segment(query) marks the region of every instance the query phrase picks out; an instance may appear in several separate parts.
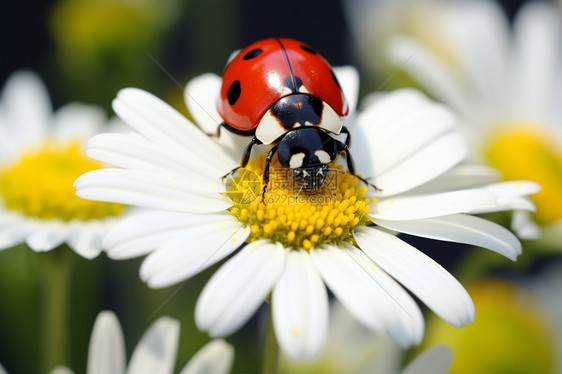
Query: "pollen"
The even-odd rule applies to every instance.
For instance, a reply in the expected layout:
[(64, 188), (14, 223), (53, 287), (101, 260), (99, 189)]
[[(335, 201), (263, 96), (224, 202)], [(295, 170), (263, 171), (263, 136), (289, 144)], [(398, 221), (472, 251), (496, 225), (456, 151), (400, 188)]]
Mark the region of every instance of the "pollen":
[(41, 148), (24, 153), (20, 158), (10, 165), (0, 165), (0, 197), (3, 201), (3, 205), (9, 210), (20, 213), (29, 217), (44, 219), (60, 219), (66, 221), (74, 219), (83, 220), (96, 219), (119, 214), (124, 209), (123, 205), (113, 203), (97, 202), (82, 199), (76, 196), (73, 186), (74, 180), (83, 173), (102, 167), (101, 163), (88, 158), (78, 142), (62, 144), (48, 141)]
[(550, 223), (562, 219), (562, 207), (557, 203), (562, 195), (562, 150), (559, 145), (552, 142), (553, 137), (539, 131), (537, 126), (530, 124), (523, 124), (515, 126), (510, 126), (493, 134), (486, 145), (485, 154), (492, 166), (500, 170), (506, 180), (532, 180), (538, 182), (541, 186), (541, 191), (530, 197), (537, 206), (535, 218), (539, 223)]
[(281, 167), (275, 157), (270, 169), (271, 176), (267, 191), (262, 199), (261, 192), (262, 186), (261, 182), (265, 161), (263, 156), (258, 156), (256, 160), (251, 160), (247, 166), (228, 187), (227, 194), (234, 200), (234, 206), (229, 210), (238, 220), (251, 228), (250, 241), (269, 239), (288, 248), (309, 250), (324, 244), (338, 244), (344, 242), (355, 244), (352, 233), (354, 228), (366, 225), (371, 219), (368, 214), (376, 199), (372, 200), (366, 197), (367, 189), (358, 179), (339, 166), (329, 165), (336, 171), (331, 171), (322, 188), (318, 191), (307, 193), (291, 178), (292, 170)]

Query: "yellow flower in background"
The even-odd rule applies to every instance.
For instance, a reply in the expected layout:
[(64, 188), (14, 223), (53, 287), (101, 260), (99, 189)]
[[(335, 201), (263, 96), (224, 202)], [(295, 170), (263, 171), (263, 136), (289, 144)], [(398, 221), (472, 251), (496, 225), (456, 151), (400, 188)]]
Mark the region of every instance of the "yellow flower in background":
[(87, 171), (100, 168), (102, 164), (87, 157), (85, 153), (86, 139), (103, 128), (107, 130), (105, 114), (101, 108), (72, 102), (53, 113), (47, 91), (38, 77), (30, 72), (17, 72), (9, 78), (2, 92), (0, 105), (0, 249), (5, 249), (24, 242), (36, 252), (49, 251), (66, 242), (76, 252), (83, 257), (92, 258), (99, 255), (102, 235), (123, 211), (123, 205), (87, 201), (76, 197), (72, 185), (75, 178)]
[[(473, 159), (499, 169), (506, 180), (527, 179), (539, 182), (543, 190), (531, 198), (538, 207), (531, 221), (528, 214), (519, 212), (514, 215), (513, 226), (522, 238), (538, 238), (542, 229), (543, 243), (559, 250), (562, 242), (562, 119), (560, 102), (562, 98), (561, 84), (562, 80), (562, 33), (560, 15), (551, 4), (540, 2), (526, 4), (518, 13), (511, 28), (498, 5), (492, 1), (425, 1), (421, 2), (401, 1), (391, 6), (378, 4), (377, 20), (389, 14), (395, 17), (406, 14), (415, 19), (409, 28), (394, 29), (394, 35), (386, 34), (385, 47), (386, 58), (406, 73), (436, 98), (452, 107), (461, 115), (471, 139)], [(359, 49), (367, 50), (374, 37), (361, 33), (366, 30), (359, 25), (356, 33), (361, 36)], [(364, 25), (373, 20), (367, 15), (362, 17)], [(423, 7), (424, 13), (412, 11)], [(366, 59), (373, 59), (376, 55), (368, 55)], [(353, 1), (355, 5), (364, 3)]]
[(512, 283), (497, 279), (482, 280), (468, 289), (478, 310), (478, 315), (473, 324), (461, 330), (451, 328), (432, 317), (428, 322), (425, 346), (430, 346), (439, 343), (445, 343), (455, 351), (455, 358), (450, 374), (474, 373), (485, 374), (500, 373), (519, 374), (544, 373), (560, 373), (562, 360), (558, 352), (561, 346), (560, 329), (562, 328), (561, 305), (546, 307), (538, 292), (531, 292), (530, 290), (538, 291), (555, 286), (558, 291), (548, 290), (548, 299), (557, 298), (561, 301), (560, 288), (562, 281), (558, 267), (558, 279), (549, 280), (544, 277), (538, 278), (533, 286), (526, 289)]
[(51, 32), (57, 46), (61, 49), (63, 56), (68, 58), (75, 64), (96, 64), (115, 57), (126, 58), (128, 53), (133, 53), (127, 57), (139, 57), (137, 53), (156, 41), (177, 15), (177, 1), (171, 0), (160, 1), (146, 0), (137, 1), (119, 0), (115, 1), (107, 0), (61, 0), (56, 3), (52, 10), (50, 21)]
[(167, 45), (164, 40), (166, 34), (176, 23), (182, 13), (180, 9), (182, 4), (177, 0), (142, 0), (138, 1), (118, 0), (59, 0), (54, 3), (50, 10), (47, 25), (55, 47), (57, 69), (58, 91), (62, 97), (88, 102), (109, 103), (114, 95), (122, 86), (135, 82), (142, 85), (153, 85), (155, 77), (161, 78), (162, 73), (153, 60), (164, 61), (162, 56)]

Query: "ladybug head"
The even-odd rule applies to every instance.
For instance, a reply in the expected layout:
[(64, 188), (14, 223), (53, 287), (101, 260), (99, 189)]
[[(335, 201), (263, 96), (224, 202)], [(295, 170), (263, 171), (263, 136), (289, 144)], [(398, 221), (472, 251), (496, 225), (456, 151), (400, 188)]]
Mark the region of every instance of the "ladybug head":
[(279, 162), (283, 167), (293, 169), (293, 179), (297, 184), (298, 188), (308, 192), (317, 192), (324, 184), (329, 175), (330, 169), (329, 164), (334, 161), (337, 155), (337, 147), (335, 139), (331, 137), (328, 133), (321, 129), (313, 127), (301, 127), (290, 131), (284, 136), (280, 140), (277, 151)]

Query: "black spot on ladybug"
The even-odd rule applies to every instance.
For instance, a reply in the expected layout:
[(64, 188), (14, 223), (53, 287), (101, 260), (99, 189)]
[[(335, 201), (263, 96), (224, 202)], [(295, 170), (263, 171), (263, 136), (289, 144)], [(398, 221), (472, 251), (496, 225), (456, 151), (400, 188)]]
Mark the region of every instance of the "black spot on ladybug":
[(259, 49), (254, 49), (250, 51), (243, 56), (243, 60), (248, 60), (256, 57), (262, 53), (263, 51), (264, 50), (257, 48)]
[(230, 105), (234, 105), (237, 101), (239, 99), (241, 92), (241, 87), (240, 82), (239, 80), (235, 80), (231, 85), (228, 90), (227, 94), (227, 98)]
[(289, 88), (292, 92), (296, 93), (299, 92), (299, 89), (303, 84), (302, 80), (299, 77), (296, 76), (292, 77), (287, 77), (284, 81), (284, 86)]
[(307, 46), (303, 45), (301, 45), (300, 48), (305, 51), (311, 54), (317, 54), (317, 52), (313, 49)]
[(304, 94), (293, 94), (282, 98), (279, 100), (272, 106), (271, 111), (273, 115), (285, 129), (290, 130), (298, 123), (302, 126), (306, 126), (306, 121), (313, 125), (319, 125), (321, 121), (323, 108), (323, 104), (321, 100), (313, 96)]
[(341, 86), (333, 70), (330, 71), (333, 79), (339, 88), (341, 89)]

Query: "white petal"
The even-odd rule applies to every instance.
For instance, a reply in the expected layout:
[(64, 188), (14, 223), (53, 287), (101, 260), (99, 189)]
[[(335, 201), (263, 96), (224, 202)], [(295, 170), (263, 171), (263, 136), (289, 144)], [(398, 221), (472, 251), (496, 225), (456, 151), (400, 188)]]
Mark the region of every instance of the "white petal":
[(409, 363), (405, 369), (400, 374), (447, 374), (452, 364), (454, 355), (451, 349), (444, 345), (436, 345), (426, 350)]
[(68, 225), (61, 222), (46, 222), (42, 227), (37, 229), (26, 238), (26, 244), (33, 250), (37, 252), (49, 251), (59, 246), (65, 241), (68, 234)]
[(186, 86), (184, 92), (184, 99), (188, 109), (196, 124), (200, 126), (203, 131), (209, 134), (215, 133), (219, 124), (224, 121), (218, 112), (216, 103), (219, 96), (222, 83), (222, 78), (216, 74), (206, 73), (190, 80)]
[(397, 36), (390, 39), (385, 52), (390, 60), (394, 65), (398, 66), (410, 75), (440, 101), (445, 103), (456, 110), (464, 117), (471, 118), (471, 113), (470, 109), (471, 103), (466, 94), (455, 79), (453, 73), (439, 58), (423, 45), (416, 41), (410, 38)]
[(547, 121), (556, 82), (556, 77), (559, 72), (562, 41), (560, 15), (554, 5), (543, 2), (534, 2), (527, 4), (520, 9), (514, 21), (514, 52), (511, 58), (514, 66), (511, 77), (512, 88), (508, 92), (512, 94), (513, 98), (511, 110), (514, 114), (519, 116), (518, 120), (527, 119), (538, 121)]
[(234, 348), (223, 340), (214, 340), (208, 343), (195, 354), (181, 371), (180, 374), (228, 374), (231, 369), (234, 357)]
[(104, 230), (101, 225), (91, 223), (73, 222), (71, 226), (67, 241), (70, 248), (74, 250), (76, 253), (85, 258), (90, 259), (97, 257), (101, 251), (101, 242)]
[(80, 140), (86, 141), (91, 136), (98, 132), (100, 128), (104, 123), (106, 119), (105, 111), (100, 107), (78, 103), (69, 103), (57, 110), (54, 117), (55, 127), (53, 131), (57, 140), (66, 142)]
[(408, 192), (414, 194), (433, 192), (442, 192), (460, 189), (474, 188), (474, 187), (487, 185), (498, 181), (501, 179), (501, 175), (497, 170), (487, 166), (466, 164), (462, 164), (453, 168), (447, 172), (433, 179), (427, 183)]
[(321, 249), (314, 249), (310, 252), (317, 268), (329, 288), (351, 314), (363, 324), (376, 331), (384, 331), (385, 327), (393, 320), (393, 307), (392, 302), (385, 290), (380, 287), (357, 263), (353, 258), (339, 248), (327, 246)]
[(180, 324), (177, 320), (167, 317), (161, 317), (154, 322), (144, 334), (134, 351), (131, 357), (127, 373), (132, 374), (172, 373), (174, 367), (178, 345), (180, 328)]
[(272, 313), (276, 337), (282, 350), (291, 360), (310, 359), (315, 359), (319, 354), (324, 346), (328, 327), (328, 295), (323, 282), (313, 264), (309, 254), (302, 251), (292, 251), (288, 254), (283, 272), (274, 288), (272, 296)]
[(483, 188), (496, 194), (499, 198), (510, 197), (519, 197), (533, 194), (538, 192), (542, 189), (539, 184), (535, 182), (520, 180), (522, 181), (510, 181), (498, 183), (491, 184), (483, 187)]
[(159, 246), (168, 239), (182, 232), (185, 228), (193, 226), (202, 217), (199, 215), (194, 215), (183, 213), (159, 211), (152, 211), (150, 212), (136, 215), (128, 218), (118, 223), (110, 229), (103, 239), (102, 246), (107, 252), (109, 257), (113, 259), (125, 259), (140, 256), (148, 253)]
[(202, 330), (206, 331), (213, 337), (228, 335), (243, 325), (263, 302), (266, 296), (274, 286), (284, 266), (285, 252), (282, 246), (263, 241), (254, 242), (246, 246), (235, 256), (221, 267), (206, 284), (198, 300), (195, 311), (195, 318), (197, 326)]
[(361, 267), (387, 294), (394, 302), (394, 311), (393, 313), (395, 317), (387, 327), (387, 331), (394, 341), (404, 348), (412, 345), (421, 343), (424, 333), (424, 318), (417, 304), (403, 287), (399, 284), (375, 263), (370, 259), (358, 248), (343, 242), (342, 249), (354, 259)]
[(10, 248), (16, 245), (16, 244), (20, 244), (31, 231), (31, 229), (27, 224), (17, 222), (17, 223), (5, 226), (0, 228), (0, 249), (5, 249)]
[(98, 316), (94, 325), (90, 342), (88, 356), (87, 374), (97, 374), (101, 373), (110, 374), (123, 374), (125, 371), (125, 345), (122, 331), (118, 320), (113, 312), (103, 311)]
[(122, 119), (146, 138), (178, 153), (178, 157), (186, 157), (202, 163), (208, 164), (227, 172), (234, 166), (230, 157), (203, 132), (182, 115), (160, 99), (145, 91), (138, 89), (129, 88), (120, 90), (113, 104), (114, 110)]
[(243, 244), (250, 233), (250, 229), (244, 227), (240, 222), (232, 222), (232, 218), (211, 220), (207, 221), (208, 217), (203, 217), (204, 221), (185, 229), (182, 233), (167, 241), (158, 249), (147, 257), (143, 263), (140, 270), (141, 279), (147, 282), (150, 287), (159, 288), (168, 286), (189, 278), (209, 267), (226, 257)]
[(468, 2), (458, 2), (446, 8), (448, 12), (443, 15), (442, 19), (446, 25), (446, 36), (450, 41), (451, 46), (457, 53), (458, 63), (464, 67), (466, 83), (471, 85), (470, 89), (486, 108), (495, 111), (502, 107), (505, 96), (505, 86), (508, 39), (508, 23), (500, 7), (495, 2), (481, 1), (472, 1)]
[(219, 193), (217, 185), (191, 185), (187, 180), (151, 173), (131, 170), (115, 169), (99, 169), (84, 174), (77, 179), (74, 185), (77, 190), (77, 196), (91, 200), (113, 202), (149, 208), (184, 212), (199, 213), (217, 212), (229, 208), (233, 203), (227, 198)]
[(152, 171), (161, 174), (198, 180), (215, 180), (224, 174), (221, 169), (217, 169), (211, 164), (198, 162), (179, 154), (173, 150), (163, 147), (142, 137), (122, 134), (100, 134), (88, 140), (87, 147), (87, 155), (92, 158), (101, 162), (128, 169)]
[[(380, 174), (388, 171), (442, 135), (457, 128), (456, 119), (452, 112), (440, 104), (434, 103), (418, 91), (411, 89), (402, 89), (389, 94), (383, 95), (362, 111), (358, 118), (358, 124), (361, 128), (363, 134), (367, 139), (367, 149), (371, 151), (373, 162), (373, 171)], [(353, 147), (351, 151), (360, 151), (359, 147)]]
[(511, 229), (516, 232), (517, 236), (525, 240), (535, 240), (541, 238), (541, 229), (532, 219), (529, 213), (525, 211), (514, 211), (512, 216)]
[[(409, 88), (405, 88), (386, 94), (374, 93), (363, 100), (363, 108), (359, 115), (354, 117), (353, 125), (349, 128), (352, 137), (351, 148), (352, 155), (360, 153), (361, 157), (355, 157), (356, 169), (361, 173), (380, 173), (386, 171), (405, 157), (402, 151), (398, 153), (394, 148), (399, 147), (403, 150), (405, 149), (400, 142), (406, 138), (409, 143), (418, 144), (418, 147), (411, 149), (410, 153), (420, 147), (415, 137), (404, 137), (403, 134), (413, 131), (422, 135), (426, 139), (430, 140), (440, 133), (446, 132), (448, 128), (443, 128), (443, 124), (451, 126), (451, 123), (441, 122), (427, 126), (431, 135), (427, 137), (428, 133), (424, 133), (416, 120), (416, 116), (412, 117), (411, 113), (427, 112), (428, 106), (431, 113), (435, 105), (431, 105), (430, 101), (419, 91)], [(398, 122), (403, 131), (396, 131)], [(387, 156), (386, 151), (391, 152)]]
[(438, 315), (450, 324), (456, 327), (461, 327), (473, 321), (475, 315), (474, 304), (466, 291), (454, 277), (433, 260), (415, 248), (396, 237), (375, 229), (367, 228), (360, 228), (355, 231), (354, 236), (359, 246), (372, 260), (413, 293)]
[(27, 71), (20, 71), (11, 75), (6, 82), (3, 89), (1, 99), (2, 106), (8, 116), (11, 126), (14, 130), (14, 133), (24, 138), (15, 139), (19, 144), (26, 143), (29, 145), (37, 144), (47, 130), (52, 112), (51, 102), (47, 91), (41, 79), (34, 73)]
[(469, 213), (480, 207), (486, 207), (496, 205), (497, 199), (495, 194), (484, 189), (469, 189), (463, 190), (423, 195), (403, 196), (399, 196), (395, 198), (386, 198), (380, 200), (375, 204), (376, 210), (370, 215), (376, 219), (391, 220), (411, 220), (442, 216), (459, 213)]
[(494, 212), (514, 210), (520, 210), (525, 211), (536, 212), (536, 207), (532, 201), (528, 198), (524, 197), (514, 197), (508, 196), (506, 197), (497, 197), (496, 202), (489, 204), (485, 204), (474, 209), (469, 212), (472, 214), (480, 214)]
[(363, 103), (363, 107), (359, 117), (363, 118), (362, 123), (365, 127), (365, 130), (373, 130), (373, 134), (385, 131), (392, 131), (392, 129), (387, 129), (388, 123), (393, 122), (397, 122), (403, 115), (407, 117), (410, 113), (404, 113), (405, 109), (411, 109), (418, 110), (426, 108), (429, 105), (435, 105), (428, 97), (418, 90), (411, 88), (403, 88), (389, 93), (380, 93), (376, 92), (367, 96)]
[(7, 374), (7, 372), (1, 364), (0, 365), (0, 374)]
[(347, 119), (355, 112), (357, 104), (359, 92), (359, 76), (358, 72), (356, 68), (352, 66), (342, 66), (340, 67), (334, 67), (333, 69), (336, 76), (342, 88), (345, 97), (349, 107), (349, 112), (347, 116), (343, 118), (344, 126)]
[(443, 217), (437, 217), (420, 220), (400, 221), (395, 221), (375, 220), (375, 223), (383, 227), (396, 231), (422, 237), (440, 240), (470, 244), (486, 248), (501, 254), (515, 261), (517, 256), (521, 253), (521, 244), (513, 234), (508, 230), (490, 221), (481, 218), (463, 214), (456, 214)]
[[(398, 193), (415, 187), (432, 179), (448, 170), (467, 155), (467, 149), (464, 139), (459, 132), (455, 116), (444, 106), (431, 102), (420, 92), (410, 89), (402, 89), (386, 95), (381, 95), (358, 116), (358, 125), (351, 128), (352, 140), (351, 152), (355, 157), (358, 172), (365, 177), (377, 177), (376, 184), (383, 189), (383, 195)], [(449, 157), (441, 157), (445, 153)]]
[(424, 147), (404, 161), (387, 172), (379, 174), (374, 174), (374, 182), (378, 187), (382, 189), (382, 195), (387, 196), (396, 194), (410, 190), (425, 183), (449, 170), (454, 166), (463, 160), (467, 156), (468, 152), (464, 137), (460, 132), (455, 131), (447, 133)]

